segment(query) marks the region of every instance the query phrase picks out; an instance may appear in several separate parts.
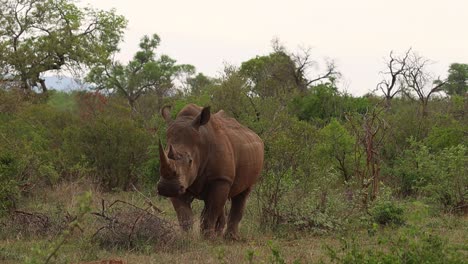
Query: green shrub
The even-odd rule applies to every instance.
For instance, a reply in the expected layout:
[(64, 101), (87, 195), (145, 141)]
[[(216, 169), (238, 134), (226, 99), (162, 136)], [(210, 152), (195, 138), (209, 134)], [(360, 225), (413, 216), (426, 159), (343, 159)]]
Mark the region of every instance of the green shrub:
[(291, 107), (299, 119), (310, 121), (321, 126), (327, 124), (333, 118), (340, 120), (345, 120), (345, 113), (350, 112), (365, 113), (372, 104), (369, 98), (362, 97), (357, 98), (345, 93), (340, 93), (336, 87), (332, 84), (328, 83), (326, 84), (322, 84), (312, 87), (310, 91), (305, 96), (301, 94), (292, 100)]
[(7, 153), (0, 153), (0, 212), (0, 216), (6, 213), (15, 206), (15, 202), (18, 196), (19, 196), (18, 183), (15, 177), (17, 173), (17, 167), (16, 160), (12, 156)]
[(63, 145), (62, 152), (69, 167), (85, 164), (95, 174), (97, 179), (105, 189), (110, 190), (117, 188), (126, 190), (130, 188), (131, 184), (136, 184), (140, 176), (143, 165), (147, 160), (148, 146), (152, 144), (150, 134), (143, 129), (139, 124), (128, 115), (117, 115), (106, 113), (102, 113), (93, 118), (88, 118), (74, 126), (68, 127), (64, 132), (65, 141)]
[(468, 128), (463, 126), (459, 123), (454, 120), (450, 120), (452, 121), (447, 124), (441, 124), (440, 126), (436, 126), (432, 127), (427, 138), (425, 140), (426, 144), (435, 150), (440, 150), (451, 147), (456, 146), (460, 144), (466, 143), (466, 138), (464, 134), (467, 129)]
[(62, 137), (63, 129), (68, 126), (71, 121), (71, 117), (69, 113), (60, 112), (49, 106), (41, 104), (33, 104), (23, 109), (19, 112), (7, 118), (0, 128), (0, 148), (8, 152), (15, 159), (16, 165), (16, 175), (13, 176), (16, 180), (34, 185), (53, 184), (59, 179), (62, 167), (60, 159), (59, 150), (63, 140)]
[(356, 264), (399, 263), (409, 264), (430, 263), (441, 263), (439, 264), (451, 263), (456, 264), (461, 263), (465, 263), (463, 253), (449, 247), (447, 241), (435, 235), (431, 234), (417, 232), (413, 235), (401, 235), (395, 238), (381, 240), (379, 248), (364, 248), (362, 244), (357, 243), (354, 239), (348, 240), (343, 239), (341, 247), (337, 249), (327, 246), (327, 254), (332, 263)]
[(389, 225), (400, 226), (404, 224), (404, 208), (392, 201), (384, 201), (382, 202), (378, 202), (371, 210), (372, 217), (375, 222), (381, 225)]
[(403, 153), (402, 157), (397, 161), (394, 169), (394, 173), (399, 180), (399, 186), (404, 194), (418, 194), (423, 195), (430, 201), (439, 206), (443, 209), (450, 212), (454, 211), (467, 210), (468, 188), (468, 170), (466, 165), (468, 161), (466, 146), (462, 145), (453, 146), (442, 150), (433, 152), (429, 147), (419, 142), (411, 141), (411, 147)]
[(447, 148), (433, 155), (432, 158), (437, 165), (438, 170), (434, 172), (433, 177), (429, 179), (427, 185), (421, 187), (422, 192), (427, 196), (429, 200), (434, 202), (440, 206), (445, 210), (449, 212), (468, 212), (468, 159), (466, 146), (462, 145), (458, 145), (453, 147)]
[(347, 182), (351, 180), (353, 170), (354, 148), (355, 138), (333, 117), (329, 124), (320, 130), (318, 134), (318, 142), (314, 149), (314, 158), (320, 166), (325, 167), (333, 166), (335, 170), (340, 172), (343, 177), (343, 181)]

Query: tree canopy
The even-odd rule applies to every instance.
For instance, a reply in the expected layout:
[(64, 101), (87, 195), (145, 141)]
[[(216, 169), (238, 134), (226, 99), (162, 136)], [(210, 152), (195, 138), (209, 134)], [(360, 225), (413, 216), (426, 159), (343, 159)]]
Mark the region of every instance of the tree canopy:
[(96, 10), (88, 7), (80, 8), (71, 1), (67, 0), (0, 0), (0, 76), (3, 80), (19, 82), (22, 88), (27, 91), (34, 87), (40, 86), (43, 92), (48, 91), (43, 76), (46, 71), (67, 69), (74, 70), (77, 66), (90, 65), (105, 60), (117, 50), (127, 23), (124, 17), (116, 14), (114, 10), (108, 11)]
[(180, 64), (176, 64), (177, 61), (166, 55), (157, 56), (156, 50), (160, 43), (160, 38), (156, 33), (151, 36), (144, 36), (141, 40), (139, 45), (140, 49), (127, 64), (123, 64), (117, 61), (106, 61), (95, 65), (87, 76), (87, 80), (94, 83), (96, 89), (101, 90), (105, 89), (119, 94), (125, 97), (133, 111), (136, 111), (136, 102), (141, 95), (150, 91), (155, 93), (160, 98), (169, 94), (167, 93), (175, 86), (174, 80), (183, 73), (193, 74), (196, 70), (192, 65)]
[(454, 63), (449, 66), (447, 82), (443, 87), (447, 94), (452, 95), (465, 95), (468, 91), (468, 64)]

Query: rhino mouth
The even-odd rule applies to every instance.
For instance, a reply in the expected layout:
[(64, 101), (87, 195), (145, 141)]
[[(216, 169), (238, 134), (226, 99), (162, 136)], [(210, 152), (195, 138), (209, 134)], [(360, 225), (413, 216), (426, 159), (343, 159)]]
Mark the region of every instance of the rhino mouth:
[(165, 182), (160, 181), (158, 184), (157, 189), (159, 195), (166, 197), (176, 197), (181, 195), (185, 193), (186, 189), (181, 185), (176, 183), (177, 184)]

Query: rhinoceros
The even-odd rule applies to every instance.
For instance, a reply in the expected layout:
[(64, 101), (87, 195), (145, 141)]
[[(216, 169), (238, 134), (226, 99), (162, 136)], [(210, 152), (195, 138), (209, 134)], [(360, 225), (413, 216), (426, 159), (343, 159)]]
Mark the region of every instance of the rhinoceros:
[(193, 222), (193, 213), (190, 205), (194, 199), (204, 200), (204, 208), (201, 215), (201, 231), (205, 238), (223, 234), (226, 223), (225, 208), (226, 201), (231, 200), (231, 206), (227, 222), (227, 227), (224, 234), (226, 238), (238, 239), (238, 225), (242, 218), (247, 199), (255, 183), (259, 180), (264, 160), (264, 144), (258, 135), (232, 118), (228, 117), (222, 110), (214, 114), (210, 114), (210, 107), (201, 107), (194, 104), (187, 104), (178, 114), (175, 120), (171, 120), (170, 107), (166, 106), (161, 109), (161, 113), (167, 124), (167, 144), (165, 150), (159, 139), (160, 177), (157, 188), (159, 194), (170, 198), (176, 213), (181, 228), (186, 231), (192, 228)]

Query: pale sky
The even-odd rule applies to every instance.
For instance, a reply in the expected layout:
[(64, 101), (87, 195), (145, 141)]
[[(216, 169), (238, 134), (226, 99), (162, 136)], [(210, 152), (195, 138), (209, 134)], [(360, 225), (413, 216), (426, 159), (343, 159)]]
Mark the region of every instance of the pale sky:
[(89, 4), (93, 7), (106, 10), (114, 8), (128, 19), (129, 23), (118, 59), (125, 61), (129, 61), (138, 48), (138, 42), (143, 35), (156, 33), (162, 38), (159, 52), (170, 55), (180, 63), (195, 65), (197, 71), (213, 77), (217, 76), (222, 69), (225, 62), (236, 65), (258, 55), (266, 55), (271, 52), (271, 39), (278, 38), (291, 51), (298, 51), (300, 47), (312, 47), (312, 57), (323, 67), (323, 59), (331, 59), (335, 61), (343, 77), (339, 88), (359, 96), (373, 89), (380, 80), (378, 73), (384, 69), (385, 60), (391, 50), (402, 53), (411, 47), (419, 54), (434, 61), (432, 70), (436, 76), (446, 77), (449, 64), (454, 62), (468, 63), (468, 0), (308, 0), (289, 0), (285, 1), (269, 0), (169, 0), (165, 1), (137, 0), (82, 0), (81, 4)]

